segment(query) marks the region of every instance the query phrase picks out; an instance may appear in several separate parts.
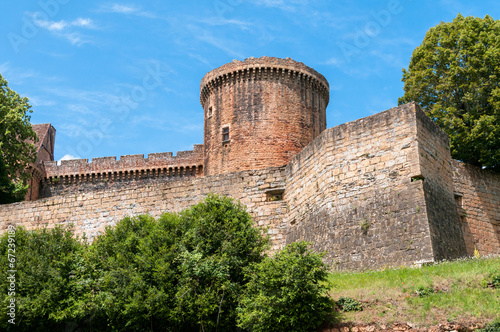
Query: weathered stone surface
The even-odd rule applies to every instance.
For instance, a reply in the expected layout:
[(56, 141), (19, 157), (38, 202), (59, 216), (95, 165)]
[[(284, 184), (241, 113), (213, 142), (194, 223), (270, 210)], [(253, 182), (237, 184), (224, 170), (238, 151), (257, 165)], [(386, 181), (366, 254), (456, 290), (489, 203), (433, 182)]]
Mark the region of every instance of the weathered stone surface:
[(468, 255), (473, 255), (476, 248), (481, 255), (500, 254), (500, 175), (485, 171), (477, 167), (465, 164), (454, 159), (452, 162), (454, 190), (459, 212)]
[(201, 83), (200, 96), (205, 116), (204, 141), (204, 153), (205, 175), (213, 175), (243, 170), (260, 169), (287, 164), (291, 158), (308, 144), (326, 128), (326, 109), (329, 99), (329, 90), (328, 83), (322, 75), (303, 64), (290, 59), (281, 59), (269, 57), (251, 58), (244, 61), (235, 61), (220, 67), (206, 74)]
[[(210, 192), (226, 195), (241, 201), (254, 218), (256, 225), (266, 229), (273, 242), (273, 251), (282, 248), (284, 244), (300, 240), (311, 241), (316, 251), (326, 251), (325, 259), (339, 269), (357, 269), (416, 264), (474, 254), (474, 248), (481, 254), (500, 254), (500, 176), (451, 160), (447, 136), (414, 104), (408, 104), (326, 130), (325, 108), (328, 103), (328, 84), (321, 74), (291, 59), (264, 58), (233, 62), (209, 72), (202, 80), (201, 100), (205, 113), (205, 145), (195, 145), (194, 151), (150, 154), (146, 159), (143, 155), (95, 158), (91, 161), (79, 160), (43, 163), (34, 188), (39, 185), (42, 199), (0, 206), (0, 232), (10, 225), (24, 226), (28, 228), (72, 224), (76, 233), (91, 239), (126, 216), (147, 213), (157, 217), (164, 212), (178, 212), (199, 202)], [(229, 130), (229, 142), (222, 143), (226, 126)]]

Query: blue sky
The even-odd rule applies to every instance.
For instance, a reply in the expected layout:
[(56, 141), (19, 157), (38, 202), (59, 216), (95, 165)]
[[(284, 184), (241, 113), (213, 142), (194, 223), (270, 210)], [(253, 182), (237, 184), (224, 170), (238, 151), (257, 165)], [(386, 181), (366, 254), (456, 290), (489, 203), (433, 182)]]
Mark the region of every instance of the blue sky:
[(408, 66), (412, 51), (421, 43), (427, 30), (442, 21), (449, 22), (457, 15), (500, 18), (499, 1), (401, 0), (367, 1), (300, 0), (271, 0), (149, 1), (41, 0), (37, 1), (5, 1), (0, 12), (0, 72), (9, 82), (9, 86), (23, 96), (28, 97), (33, 107), (31, 123), (51, 123), (57, 129), (55, 159), (68, 156), (83, 158), (188, 150), (195, 144), (203, 144), (203, 112), (199, 100), (199, 83), (205, 73), (235, 59), (264, 56), (287, 57), (300, 61), (322, 73), (330, 83), (330, 103), (327, 109), (328, 128), (397, 106), (397, 100), (402, 94), (401, 69)]

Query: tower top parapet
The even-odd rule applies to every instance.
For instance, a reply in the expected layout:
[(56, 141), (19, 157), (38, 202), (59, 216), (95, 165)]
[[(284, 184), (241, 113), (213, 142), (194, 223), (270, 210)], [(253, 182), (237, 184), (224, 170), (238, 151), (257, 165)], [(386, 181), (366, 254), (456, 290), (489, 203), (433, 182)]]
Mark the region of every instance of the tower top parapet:
[(200, 101), (203, 106), (206, 97), (208, 96), (210, 87), (216, 86), (218, 82), (222, 82), (229, 79), (238, 77), (250, 79), (258, 73), (273, 72), (284, 72), (291, 76), (300, 76), (304, 79), (310, 79), (312, 83), (321, 87), (319, 90), (325, 94), (326, 100), (328, 103), (329, 95), (329, 84), (325, 77), (312, 68), (307, 66), (303, 62), (298, 62), (290, 58), (280, 58), (264, 56), (259, 58), (250, 57), (242, 61), (238, 60), (234, 60), (215, 69), (209, 72), (202, 78), (200, 86)]

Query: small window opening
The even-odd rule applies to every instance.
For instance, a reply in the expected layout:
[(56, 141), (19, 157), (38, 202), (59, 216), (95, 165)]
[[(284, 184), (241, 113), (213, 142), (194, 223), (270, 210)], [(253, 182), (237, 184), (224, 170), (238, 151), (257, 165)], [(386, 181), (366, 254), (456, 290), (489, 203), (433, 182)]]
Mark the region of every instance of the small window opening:
[(458, 208), (463, 208), (463, 195), (459, 193), (454, 193), (454, 196), (456, 204)]
[(420, 175), (415, 176), (411, 177), (411, 182), (420, 181), (424, 181), (425, 177), (424, 179), (424, 176)]
[(276, 190), (271, 190), (266, 192), (266, 201), (271, 202), (275, 201), (279, 201), (283, 200), (284, 189), (274, 189)]
[(458, 211), (459, 215), (461, 220), (464, 221), (466, 216), (467, 216), (466, 212), (463, 206), (463, 195), (460, 193), (455, 192), (454, 195), (455, 201)]
[(229, 141), (229, 127), (223, 127), (222, 130), (222, 141), (225, 142)]
[(209, 118), (212, 117), (213, 112), (213, 108), (211, 105), (208, 110), (208, 116)]

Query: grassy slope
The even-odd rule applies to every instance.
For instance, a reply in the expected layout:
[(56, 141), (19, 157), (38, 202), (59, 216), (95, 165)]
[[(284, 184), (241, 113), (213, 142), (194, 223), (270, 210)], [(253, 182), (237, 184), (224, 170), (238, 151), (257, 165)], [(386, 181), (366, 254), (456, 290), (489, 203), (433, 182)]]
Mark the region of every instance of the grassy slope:
[[(396, 322), (409, 322), (418, 326), (427, 326), (447, 321), (462, 322), (488, 322), (494, 320), (500, 320), (500, 289), (485, 287), (494, 275), (500, 275), (500, 257), (490, 258), (471, 259), (437, 264), (420, 268), (412, 268), (386, 269), (379, 271), (369, 271), (357, 273), (332, 273), (330, 279), (333, 285), (331, 293), (333, 298), (337, 301), (341, 296), (353, 298), (363, 303), (364, 310), (360, 312), (352, 312), (342, 313), (342, 322), (390, 324)], [(420, 298), (416, 291), (420, 287), (433, 288), (435, 292)]]

